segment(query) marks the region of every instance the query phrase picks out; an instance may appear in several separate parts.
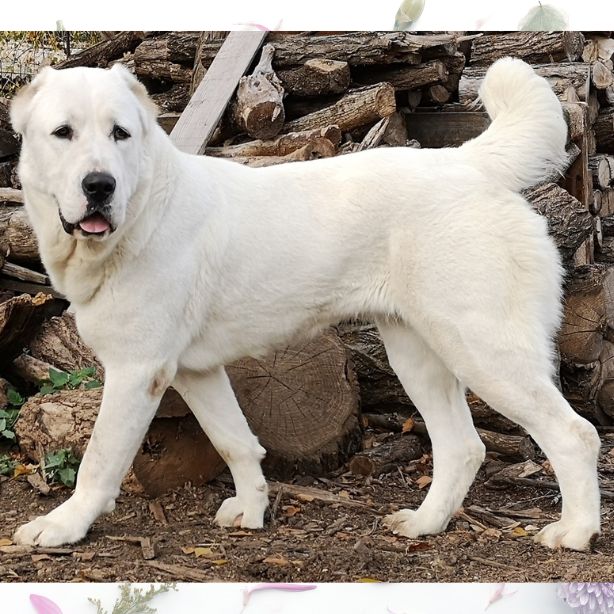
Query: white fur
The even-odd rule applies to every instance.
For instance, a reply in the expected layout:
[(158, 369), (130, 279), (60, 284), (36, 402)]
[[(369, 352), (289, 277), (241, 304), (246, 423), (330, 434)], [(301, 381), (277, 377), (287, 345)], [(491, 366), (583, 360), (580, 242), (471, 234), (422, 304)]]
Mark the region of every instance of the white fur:
[[(310, 162), (255, 169), (219, 159), (186, 155), (178, 151), (159, 127), (142, 88), (124, 69), (46, 71), (13, 102), (12, 119), (24, 138), (20, 170), (28, 210), (39, 241), (43, 262), (56, 288), (70, 298), (82, 338), (94, 348), (107, 370), (104, 397), (94, 432), (82, 462), (74, 495), (56, 510), (19, 528), (16, 542), (53, 546), (82, 539), (97, 516), (112, 509), (121, 484), (167, 385), (179, 390), (232, 471), (238, 495), (223, 504), (215, 519), (221, 524), (260, 528), (267, 503), (266, 484), (259, 465), (265, 452), (249, 430), (222, 367), (246, 355), (260, 355), (350, 316), (370, 316), (378, 322), (393, 368), (425, 419), (433, 442), (434, 481), (422, 506), (416, 511), (403, 510), (387, 519), (393, 530), (410, 537), (441, 532), (462, 502), (485, 455), (463, 396), (466, 385), (506, 416), (525, 427), (550, 458), (562, 488), (562, 520), (545, 528), (537, 538), (547, 546), (586, 550), (600, 526), (596, 460), (600, 443), (594, 428), (574, 412), (552, 383), (552, 339), (560, 320), (561, 265), (545, 223), (517, 193), (557, 166), (564, 155), (566, 129), (560, 105), (545, 81), (520, 60), (498, 61), (487, 74), (480, 94), (494, 121), (486, 133), (457, 149), (425, 150), (390, 148)], [(84, 174), (96, 170), (113, 173), (119, 186), (112, 204), (117, 231), (101, 239), (67, 235), (59, 222), (58, 207), (70, 223), (82, 217), (86, 203), (79, 187)], [(75, 136), (72, 141), (58, 140), (50, 131), (63, 122), (71, 122)], [(133, 137), (116, 144), (109, 134), (118, 121)]]

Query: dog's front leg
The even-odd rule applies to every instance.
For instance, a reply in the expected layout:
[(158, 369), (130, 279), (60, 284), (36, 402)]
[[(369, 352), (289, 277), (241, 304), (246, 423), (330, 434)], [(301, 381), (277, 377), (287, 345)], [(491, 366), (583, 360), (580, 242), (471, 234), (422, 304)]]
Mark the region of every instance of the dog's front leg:
[(119, 366), (107, 366), (102, 404), (93, 432), (80, 466), (75, 491), (68, 500), (45, 516), (41, 516), (19, 528), (13, 537), (16, 543), (53, 547), (78, 541), (85, 536), (89, 528), (99, 515), (113, 511), (122, 480), (130, 466), (159, 404), (160, 398), (175, 373), (170, 368), (150, 365), (123, 365)]
[(268, 504), (268, 489), (260, 464), (265, 455), (265, 451), (251, 431), (234, 394), (224, 368), (221, 367), (206, 373), (180, 372), (172, 384), (183, 397), (218, 452), (228, 465), (235, 483), (236, 496), (225, 500), (216, 514), (215, 522), (221, 526), (240, 526), (246, 528), (262, 528), (264, 513)]

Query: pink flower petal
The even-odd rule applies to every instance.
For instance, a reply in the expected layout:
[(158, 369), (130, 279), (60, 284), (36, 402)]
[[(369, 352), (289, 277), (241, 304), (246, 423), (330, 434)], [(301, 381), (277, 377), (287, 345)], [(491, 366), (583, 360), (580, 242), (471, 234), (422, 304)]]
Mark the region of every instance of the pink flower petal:
[(30, 600), (34, 608), (38, 614), (62, 614), (62, 611), (59, 606), (49, 599), (40, 595), (30, 594)]
[(297, 592), (313, 590), (317, 588), (317, 586), (312, 584), (302, 584), (280, 583), (261, 583), (244, 590), (243, 606), (247, 606), (252, 593), (267, 590), (276, 590), (292, 592)]

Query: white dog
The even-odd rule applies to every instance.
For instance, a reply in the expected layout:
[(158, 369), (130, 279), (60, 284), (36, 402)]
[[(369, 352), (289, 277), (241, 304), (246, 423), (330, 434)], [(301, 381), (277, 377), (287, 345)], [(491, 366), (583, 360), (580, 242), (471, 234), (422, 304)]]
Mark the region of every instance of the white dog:
[(548, 456), (558, 476), (563, 499), (562, 519), (544, 528), (536, 539), (547, 546), (586, 550), (601, 528), (596, 462), (600, 443), (595, 429), (573, 411), (552, 382), (552, 338), (560, 321), (561, 265), (544, 220), (517, 193), (562, 163), (567, 131), (560, 105), (547, 83), (522, 61), (505, 59), (490, 67), (480, 95), (493, 120), (487, 132), (459, 148), (435, 150), (390, 148), (310, 162), (255, 169), (224, 160), (180, 153), (156, 123), (156, 112), (143, 87), (125, 68), (44, 70), (14, 100), (11, 111), (14, 129), (24, 136), (19, 170), (28, 212), (37, 236), (42, 259), (55, 287), (70, 299), (81, 335), (102, 360), (106, 375), (103, 401), (72, 497), (52, 512), (19, 528), (15, 542), (49, 547), (81, 540), (98, 515), (112, 510), (121, 484), (167, 386), (177, 388), (232, 472), (237, 496), (224, 501), (215, 518), (221, 526), (262, 527), (268, 489), (259, 464), (265, 452), (248, 428), (222, 366), (245, 356), (262, 354), (300, 334), (311, 334), (346, 317), (369, 316), (376, 320), (393, 368), (427, 423), (433, 446), (434, 480), (418, 511), (403, 510), (386, 518), (391, 529), (410, 538), (442, 532), (464, 498), (484, 457), (484, 447), (475, 431), (464, 395), (467, 386), (507, 417), (526, 428)]

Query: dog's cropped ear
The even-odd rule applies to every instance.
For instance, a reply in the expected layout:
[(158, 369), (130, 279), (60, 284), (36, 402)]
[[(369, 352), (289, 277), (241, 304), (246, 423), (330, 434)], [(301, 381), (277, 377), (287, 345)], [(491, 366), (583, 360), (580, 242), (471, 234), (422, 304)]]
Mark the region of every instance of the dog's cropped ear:
[(29, 84), (21, 88), (11, 101), (10, 110), (10, 116), (12, 125), (15, 132), (19, 134), (24, 135), (26, 131), (27, 124), (30, 116), (32, 99), (49, 77), (55, 70), (50, 67), (44, 67), (38, 74)]
[(118, 74), (126, 83), (139, 102), (143, 110), (143, 114), (142, 118), (145, 129), (148, 124), (147, 120), (151, 120), (155, 121), (159, 113), (157, 105), (151, 100), (145, 87), (126, 67), (118, 63), (113, 65), (111, 71)]

